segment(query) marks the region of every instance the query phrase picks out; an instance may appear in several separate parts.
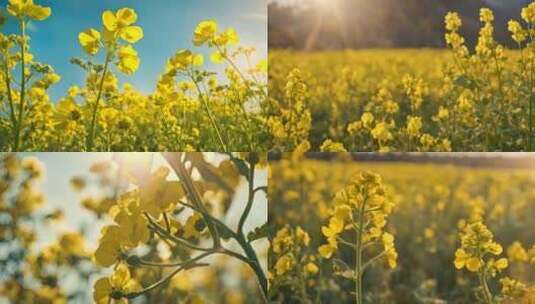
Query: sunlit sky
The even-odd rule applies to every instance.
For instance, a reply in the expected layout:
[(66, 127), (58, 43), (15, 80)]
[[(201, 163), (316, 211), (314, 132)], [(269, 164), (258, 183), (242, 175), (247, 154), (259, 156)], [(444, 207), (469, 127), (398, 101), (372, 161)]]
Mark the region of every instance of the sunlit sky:
[[(338, 1), (336, 0), (268, 0), (268, 2), (278, 3), (285, 4), (300, 4), (321, 3), (330, 3)], [(493, 5), (497, 5), (501, 6), (512, 5), (519, 3), (524, 3), (530, 1), (528, 0), (483, 0), (486, 2)], [(360, 0), (363, 1), (370, 1), (368, 0)]]
[[(52, 65), (58, 74), (62, 76), (62, 81), (50, 90), (53, 101), (64, 94), (69, 86), (83, 84), (84, 75), (81, 69), (69, 63), (70, 58), (85, 55), (78, 43), (78, 33), (89, 27), (101, 28), (101, 14), (106, 10), (116, 10), (123, 7), (133, 8), (138, 14), (138, 23), (144, 30), (144, 38), (135, 45), (141, 59), (141, 66), (134, 76), (120, 77), (132, 83), (143, 92), (150, 93), (153, 89), (158, 76), (163, 70), (167, 59), (180, 49), (192, 47), (191, 41), (194, 28), (202, 20), (215, 19), (222, 28), (234, 27), (240, 36), (242, 45), (256, 47), (258, 51), (257, 58), (265, 58), (267, 53), (267, 10), (265, 0), (153, 0), (149, 1), (131, 0), (101, 0), (97, 1), (77, 0), (60, 1), (46, 0), (34, 0), (35, 2), (52, 8), (52, 16), (44, 21), (32, 22), (29, 27), (29, 34), (31, 38), (31, 51), (39, 61)], [(6, 32), (18, 31), (15, 20), (11, 19), (5, 28)], [(196, 51), (209, 54), (205, 48), (192, 48)], [(5, 7), (7, 0), (0, 0), (1, 8)], [(220, 68), (209, 64), (209, 69), (216, 70)]]
[[(38, 246), (50, 243), (56, 238), (57, 234), (67, 231), (83, 229), (88, 232), (90, 246), (95, 245), (100, 229), (106, 222), (96, 220), (92, 213), (84, 209), (80, 203), (81, 196), (72, 189), (69, 182), (73, 176), (88, 176), (91, 165), (99, 161), (108, 160), (113, 157), (113, 153), (21, 153), (20, 157), (32, 156), (37, 158), (44, 166), (46, 171), (45, 178), (41, 181), (39, 186), (45, 197), (47, 210), (61, 209), (65, 214), (65, 220), (53, 225), (52, 231), (44, 229), (40, 231)], [(267, 221), (267, 200), (263, 193), (259, 192), (256, 197), (255, 205), (251, 212), (251, 216), (244, 228), (249, 231), (261, 225)], [(247, 193), (247, 184), (242, 180), (226, 220), (234, 228), (244, 207), (242, 203), (246, 201)], [(260, 170), (256, 178), (256, 186), (267, 185), (267, 175), (265, 170)], [(152, 167), (168, 166), (165, 160), (159, 153), (153, 153), (155, 160)], [(149, 153), (130, 153), (134, 155), (148, 157)], [(221, 154), (211, 154), (214, 160), (221, 159)], [(176, 175), (168, 178), (176, 180)]]

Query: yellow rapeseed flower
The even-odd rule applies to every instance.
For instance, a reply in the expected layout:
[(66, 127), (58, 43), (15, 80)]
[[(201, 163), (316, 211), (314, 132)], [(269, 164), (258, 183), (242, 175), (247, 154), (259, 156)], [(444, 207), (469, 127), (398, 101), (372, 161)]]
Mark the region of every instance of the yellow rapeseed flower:
[(180, 70), (185, 70), (192, 66), (201, 66), (205, 60), (201, 54), (194, 54), (189, 50), (179, 50), (169, 61), (169, 68)]
[(18, 18), (28, 17), (32, 19), (41, 20), (41, 21), (47, 19), (51, 14), (51, 8), (42, 6), (34, 4), (33, 0), (9, 0), (9, 4), (7, 6), (7, 11), (12, 15)]
[(450, 31), (454, 32), (458, 30), (462, 25), (462, 21), (459, 16), (458, 13), (454, 12), (448, 12), (445, 18), (445, 25), (447, 30)]
[(342, 232), (344, 227), (344, 221), (337, 217), (332, 217), (329, 222), (329, 226), (323, 226), (321, 229), (322, 233), (328, 238), (334, 237)]
[(323, 257), (327, 259), (331, 258), (331, 257), (336, 249), (336, 247), (331, 245), (332, 244), (328, 244), (324, 245), (321, 245), (318, 250), (319, 254)]
[(206, 20), (199, 23), (194, 31), (193, 44), (196, 46), (200, 46), (208, 42), (211, 42), (215, 37), (217, 30), (217, 24), (215, 20)]
[(134, 73), (138, 69), (140, 62), (137, 51), (130, 45), (126, 45), (121, 47), (118, 51), (119, 62), (117, 66), (119, 70), (126, 74), (130, 75)]
[(92, 28), (91, 28), (79, 33), (78, 37), (80, 45), (83, 47), (84, 51), (90, 55), (94, 55), (98, 52), (100, 48), (101, 38), (100, 32)]
[(280, 276), (287, 272), (287, 271), (291, 269), (294, 263), (294, 259), (289, 255), (284, 255), (278, 259), (275, 265), (276, 274)]
[(531, 24), (535, 23), (535, 3), (532, 3), (526, 7), (522, 9), (521, 14), (522, 19), (526, 22), (530, 24)]
[(109, 10), (104, 12), (102, 16), (102, 21), (106, 31), (113, 34), (114, 37), (119, 37), (129, 43), (134, 43), (138, 41), (143, 38), (143, 31), (141, 27), (132, 25), (137, 21), (137, 15), (133, 9), (127, 8), (121, 8), (115, 13)]
[(93, 298), (97, 304), (109, 304), (112, 300), (116, 300), (116, 303), (127, 303), (127, 299), (121, 299), (126, 293), (135, 291), (140, 289), (140, 284), (135, 280), (131, 278), (130, 272), (127, 266), (121, 263), (110, 277), (101, 278), (94, 283)]

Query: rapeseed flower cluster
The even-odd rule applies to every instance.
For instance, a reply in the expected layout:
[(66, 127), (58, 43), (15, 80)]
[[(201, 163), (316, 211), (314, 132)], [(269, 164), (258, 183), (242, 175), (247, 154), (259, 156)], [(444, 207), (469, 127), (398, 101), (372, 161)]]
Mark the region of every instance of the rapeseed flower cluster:
[[(111, 162), (107, 161), (94, 164), (90, 169), (94, 178), (74, 177), (71, 181), (72, 187), (83, 195), (88, 190), (92, 180), (99, 184), (103, 193), (111, 193), (111, 196), (84, 198), (83, 205), (97, 215), (108, 219), (109, 224), (102, 228), (97, 247), (91, 255), (96, 266), (103, 268), (113, 267), (113, 274), (98, 279), (93, 286), (93, 297), (96, 303), (126, 303), (130, 300), (148, 295), (155, 289), (172, 282), (165, 299), (171, 300), (180, 297), (195, 298), (198, 303), (205, 303), (201, 291), (207, 283), (184, 282), (184, 275), (198, 275), (215, 280), (217, 276), (210, 272), (235, 262), (246, 270), (246, 279), (256, 283), (247, 294), (265, 297), (267, 292), (267, 280), (256, 252), (249, 242), (263, 238), (261, 227), (246, 234), (243, 226), (255, 201), (254, 195), (265, 186), (261, 185), (255, 186), (255, 165), (262, 166), (260, 157), (254, 153), (232, 154), (213, 164), (200, 153), (165, 153), (164, 156), (169, 165), (156, 168), (151, 167), (152, 160), (119, 155)], [(237, 229), (228, 225), (221, 220), (228, 211), (236, 190), (242, 177), (252, 184), (248, 196), (248, 202), (242, 214)], [(230, 247), (231, 240), (240, 247)], [(156, 275), (151, 269), (161, 269)], [(179, 180), (171, 177), (173, 173)], [(194, 177), (193, 170), (199, 175)]]
[(57, 236), (47, 243), (43, 243), (42, 236), (42, 231), (50, 231), (52, 227), (65, 226), (61, 222), (64, 216), (61, 210), (52, 208), (46, 201), (46, 197), (41, 191), (41, 182), (45, 175), (45, 169), (42, 163), (35, 157), (26, 157), (22, 158), (14, 154), (1, 154), (0, 159), (0, 216), (3, 220), (0, 226), (0, 237), (2, 241), (2, 251), (6, 256), (2, 258), (0, 289), (2, 300), (12, 303), (66, 303), (71, 299), (77, 299), (77, 295), (84, 292), (85, 286), (76, 286), (67, 289), (62, 282), (63, 277), (67, 275), (70, 279), (83, 281), (89, 276), (95, 273), (96, 269), (90, 266), (90, 252), (85, 240), (86, 236), (82, 232), (74, 231), (69, 231), (64, 228), (57, 230)]

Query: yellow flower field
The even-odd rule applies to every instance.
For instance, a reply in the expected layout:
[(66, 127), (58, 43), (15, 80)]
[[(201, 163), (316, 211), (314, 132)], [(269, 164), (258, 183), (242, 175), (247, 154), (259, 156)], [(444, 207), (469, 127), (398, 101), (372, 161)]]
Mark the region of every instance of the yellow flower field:
[[(54, 67), (39, 61), (39, 54), (32, 52), (30, 35), (41, 35), (35, 29), (41, 21), (54, 18), (54, 10), (31, 1), (10, 0), (6, 6), (7, 12), (0, 17), (0, 27), (8, 20), (14, 19), (17, 25), (16, 34), (0, 34), (0, 151), (237, 151), (259, 151), (268, 149), (269, 135), (264, 127), (262, 112), (265, 106), (267, 61), (253, 61), (254, 48), (239, 45), (240, 39), (235, 28), (219, 28), (217, 21), (208, 18), (189, 30), (191, 34), (191, 49), (180, 49), (170, 58), (162, 58), (161, 74), (152, 93), (145, 94), (128, 82), (121, 83), (118, 77), (134, 75), (142, 63), (135, 46), (147, 35), (159, 35), (153, 32), (147, 33), (137, 24), (138, 16), (135, 10), (127, 7), (102, 11), (101, 20), (96, 20), (78, 34), (78, 42), (86, 54), (72, 54), (71, 62), (85, 72), (85, 82), (70, 87), (59, 100), (52, 100), (47, 91), (63, 78), (55, 72)], [(224, 66), (223, 72), (215, 73), (205, 67), (205, 60)], [(211, 55), (206, 59), (198, 52), (208, 48)]]
[(296, 156), (289, 153), (283, 155), (281, 160), (270, 160), (269, 199), (269, 223), (273, 226), (269, 259), (270, 296), (273, 301), (284, 303), (530, 303), (535, 300), (535, 239), (533, 218), (535, 214), (535, 176), (532, 169), (476, 168), (442, 164), (365, 162), (353, 161), (346, 154), (309, 154), (317, 159)]
[[(461, 33), (463, 23), (458, 14), (453, 11), (444, 16), (445, 36), (443, 40), (449, 49), (387, 49), (319, 51), (270, 50), (269, 91), (270, 103), (281, 109), (282, 117), (268, 122), (275, 138), (274, 147), (288, 152), (295, 148), (328, 151), (529, 151), (535, 150), (535, 103), (533, 74), (535, 70), (534, 18), (535, 2), (523, 9), (516, 18), (508, 23), (509, 40), (518, 46), (509, 50), (494, 39), (494, 16), (491, 10), (482, 7), (480, 15), (481, 26), (476, 46), (468, 47)], [(294, 113), (293, 118), (284, 116), (285, 112)]]

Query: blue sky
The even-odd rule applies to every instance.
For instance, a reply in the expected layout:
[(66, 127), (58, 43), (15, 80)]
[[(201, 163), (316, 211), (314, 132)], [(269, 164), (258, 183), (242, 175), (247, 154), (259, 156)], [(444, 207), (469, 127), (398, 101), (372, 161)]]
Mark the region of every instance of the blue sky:
[[(35, 2), (52, 8), (52, 16), (44, 21), (33, 22), (29, 27), (29, 34), (31, 38), (31, 51), (39, 61), (52, 65), (58, 74), (62, 76), (62, 81), (50, 90), (51, 96), (54, 100), (65, 93), (70, 85), (83, 85), (84, 75), (79, 68), (69, 63), (70, 58), (85, 56), (77, 40), (78, 33), (89, 27), (100, 29), (102, 12), (127, 7), (133, 8), (138, 14), (138, 25), (143, 27), (145, 37), (135, 45), (141, 59), (141, 66), (134, 76), (124, 76), (120, 79), (133, 83), (137, 88), (146, 93), (151, 92), (159, 74), (163, 71), (167, 59), (180, 49), (189, 48), (209, 54), (205, 48), (193, 48), (191, 43), (192, 33), (198, 22), (207, 19), (216, 19), (222, 28), (234, 27), (240, 36), (242, 45), (256, 47), (259, 53), (257, 58), (265, 58), (267, 53), (267, 10), (265, 0), (101, 0), (34, 0)], [(5, 29), (8, 33), (16, 30), (15, 22), (12, 18)], [(0, 0), (3, 9), (8, 0)], [(211, 65), (210, 69), (218, 69)]]

